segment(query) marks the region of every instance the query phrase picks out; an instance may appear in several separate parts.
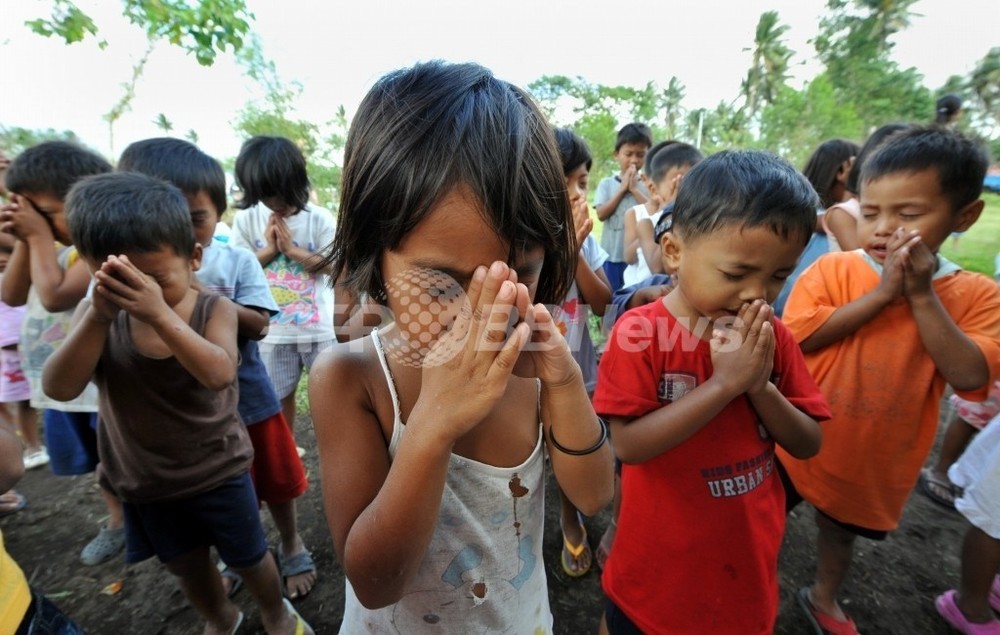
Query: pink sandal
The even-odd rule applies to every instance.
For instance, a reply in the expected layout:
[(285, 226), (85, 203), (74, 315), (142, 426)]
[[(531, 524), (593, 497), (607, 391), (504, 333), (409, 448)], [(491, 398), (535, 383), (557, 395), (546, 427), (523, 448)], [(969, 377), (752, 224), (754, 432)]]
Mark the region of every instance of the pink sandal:
[[(935, 601), (935, 607), (938, 613), (956, 630), (967, 635), (1000, 635), (1000, 621), (994, 619), (986, 623), (976, 623), (970, 622), (957, 605), (955, 600), (956, 590), (952, 589), (937, 597)], [(993, 588), (996, 589), (996, 581)]]

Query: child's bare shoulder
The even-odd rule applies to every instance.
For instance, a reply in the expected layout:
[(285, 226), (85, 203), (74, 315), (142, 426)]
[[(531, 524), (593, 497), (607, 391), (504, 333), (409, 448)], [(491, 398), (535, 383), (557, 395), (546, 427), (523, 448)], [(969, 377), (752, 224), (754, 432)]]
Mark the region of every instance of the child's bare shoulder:
[(366, 337), (348, 342), (336, 343), (319, 354), (309, 373), (310, 393), (318, 392), (324, 395), (336, 394), (336, 401), (347, 404), (370, 407), (373, 400), (372, 394), (380, 387), (374, 379), (383, 377), (380, 366), (371, 338)]

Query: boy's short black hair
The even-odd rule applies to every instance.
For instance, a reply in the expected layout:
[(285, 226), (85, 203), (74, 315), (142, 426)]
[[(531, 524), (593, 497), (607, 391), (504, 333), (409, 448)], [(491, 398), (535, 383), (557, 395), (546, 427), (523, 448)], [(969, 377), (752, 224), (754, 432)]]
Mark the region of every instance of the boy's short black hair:
[(652, 162), (648, 174), (654, 183), (659, 183), (670, 169), (687, 165), (692, 167), (700, 162), (704, 157), (700, 150), (689, 144), (677, 142), (663, 148), (657, 152)]
[(190, 257), (195, 249), (195, 239), (187, 202), (180, 190), (167, 182), (144, 174), (132, 172), (119, 172), (89, 177), (81, 180), (69, 191), (66, 203), (68, 229), (81, 256), (97, 260), (127, 252), (148, 253), (169, 245), (181, 257)]
[(357, 293), (365, 292), (377, 300), (385, 296), (380, 264), (385, 251), (395, 249), (442, 198), (460, 187), (468, 188), (483, 207), (477, 211), (496, 236), (509, 246), (511, 261), (522, 248), (539, 245), (546, 252), (534, 301), (549, 304), (562, 301), (573, 279), (576, 256), (575, 234), (562, 164), (549, 123), (526, 91), (495, 77), (488, 69), (476, 64), (456, 64), (433, 61), (389, 73), (377, 81), (361, 103), (351, 125), (346, 141), (337, 232), (327, 256), (318, 266), (332, 266), (334, 280)]
[(679, 142), (676, 140), (664, 140), (653, 145), (648, 151), (645, 158), (643, 168), (643, 172), (648, 176), (652, 174), (652, 163), (657, 154), (663, 149)]
[(564, 175), (568, 176), (570, 172), (582, 165), (586, 166), (588, 173), (592, 166), (592, 156), (586, 142), (578, 135), (568, 128), (553, 127), (553, 131), (559, 151), (562, 162)]
[(9, 192), (20, 193), (49, 194), (63, 201), (73, 184), (83, 177), (110, 172), (113, 168), (108, 161), (96, 153), (77, 144), (65, 141), (46, 141), (26, 149), (14, 159), (6, 170), (5, 185)]
[(902, 122), (893, 122), (882, 126), (871, 133), (862, 146), (848, 175), (845, 187), (849, 192), (856, 194), (860, 193), (861, 168), (867, 159), (887, 138), (896, 133), (911, 128), (913, 124)]
[(754, 150), (726, 150), (706, 158), (688, 172), (678, 193), (673, 212), (673, 231), (687, 241), (732, 224), (748, 228), (765, 227), (784, 239), (800, 241), (804, 248), (815, 229), (818, 198), (811, 184), (786, 161), (770, 153)]
[(933, 168), (938, 174), (942, 194), (950, 201), (954, 213), (980, 197), (990, 158), (982, 144), (956, 131), (937, 126), (924, 127), (920, 126), (894, 134), (870, 156), (862, 167), (861, 178), (862, 190), (865, 184), (891, 174), (919, 172)]
[(290, 140), (284, 137), (259, 135), (247, 140), (242, 146), (235, 164), (235, 182), (242, 192), (242, 197), (237, 203), (237, 207), (244, 210), (259, 203), (265, 198), (276, 196), (297, 210), (303, 210), (309, 202), (310, 182), (308, 177), (306, 160), (300, 148)]
[(224, 171), (218, 161), (203, 152), (195, 145), (187, 141), (174, 138), (162, 137), (142, 140), (130, 144), (121, 155), (117, 167), (117, 171), (138, 172), (164, 180), (176, 186), (186, 195), (195, 196), (201, 191), (208, 195), (216, 209), (217, 215), (221, 217), (227, 206), (227, 189)]
[(625, 144), (642, 144), (649, 148), (653, 145), (651, 131), (648, 125), (640, 123), (634, 122), (625, 125), (618, 131), (615, 146), (615, 153)]

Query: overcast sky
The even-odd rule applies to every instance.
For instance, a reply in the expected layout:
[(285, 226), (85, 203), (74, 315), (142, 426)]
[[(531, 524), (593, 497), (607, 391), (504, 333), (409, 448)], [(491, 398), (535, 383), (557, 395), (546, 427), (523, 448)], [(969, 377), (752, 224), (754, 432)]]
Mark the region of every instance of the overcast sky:
[[(283, 79), (300, 81), (305, 88), (299, 107), (302, 117), (319, 122), (331, 119), (340, 103), (351, 114), (369, 86), (385, 72), (431, 58), (478, 62), (522, 87), (547, 73), (582, 77), (594, 83), (640, 86), (651, 80), (665, 85), (673, 74), (687, 87), (687, 108), (708, 107), (735, 97), (748, 66), (756, 23), (762, 11), (777, 10), (786, 32), (798, 83), (819, 72), (809, 40), (815, 36), (826, 0), (667, 0), (619, 2), (520, 0), (487, 3), (474, 0), (413, 0), (346, 2), (323, 0), (248, 0), (267, 56), (274, 60)], [(102, 117), (120, 97), (132, 65), (146, 47), (144, 33), (124, 20), (117, 0), (76, 0), (93, 16), (109, 46), (100, 51), (94, 39), (71, 46), (30, 33), (23, 21), (45, 15), (48, 0), (2, 0), (4, 18), (0, 22), (0, 125), (74, 130), (86, 143), (107, 154), (109, 147), (107, 126)], [(177, 48), (159, 44), (139, 82), (133, 108), (115, 125), (116, 153), (133, 140), (161, 134), (152, 121), (162, 112), (174, 124), (176, 135), (195, 129), (205, 150), (221, 158), (235, 156), (240, 143), (230, 125), (242, 106), (262, 93), (225, 54), (210, 68), (203, 68)], [(1000, 45), (998, 0), (918, 0), (912, 9), (921, 15), (896, 40), (895, 59), (904, 66), (916, 66), (930, 88), (938, 87), (952, 74), (966, 75), (991, 47)]]

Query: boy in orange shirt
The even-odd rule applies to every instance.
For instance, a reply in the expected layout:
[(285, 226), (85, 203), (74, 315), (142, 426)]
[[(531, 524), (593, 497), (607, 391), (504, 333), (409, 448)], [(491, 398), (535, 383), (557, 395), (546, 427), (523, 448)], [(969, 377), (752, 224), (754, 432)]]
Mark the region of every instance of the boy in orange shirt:
[(984, 149), (955, 132), (934, 128), (916, 128), (898, 133), (866, 161), (862, 171), (861, 216), (858, 229), (862, 249), (825, 255), (801, 276), (789, 298), (784, 321), (801, 344), (808, 366), (835, 414), (824, 426), (823, 447), (816, 457), (799, 461), (778, 449), (780, 461), (785, 470), (789, 509), (803, 498), (816, 508), (818, 563), (815, 583), (800, 590), (798, 600), (818, 634), (857, 634), (856, 626), (837, 604), (836, 597), (850, 565), (857, 535), (881, 541), (896, 525), (934, 440), (943, 390), (949, 383), (960, 396), (981, 402), (1000, 371), (1000, 292), (992, 279), (962, 270), (936, 253), (951, 232), (968, 230), (978, 218), (985, 204), (979, 197), (988, 161)]

